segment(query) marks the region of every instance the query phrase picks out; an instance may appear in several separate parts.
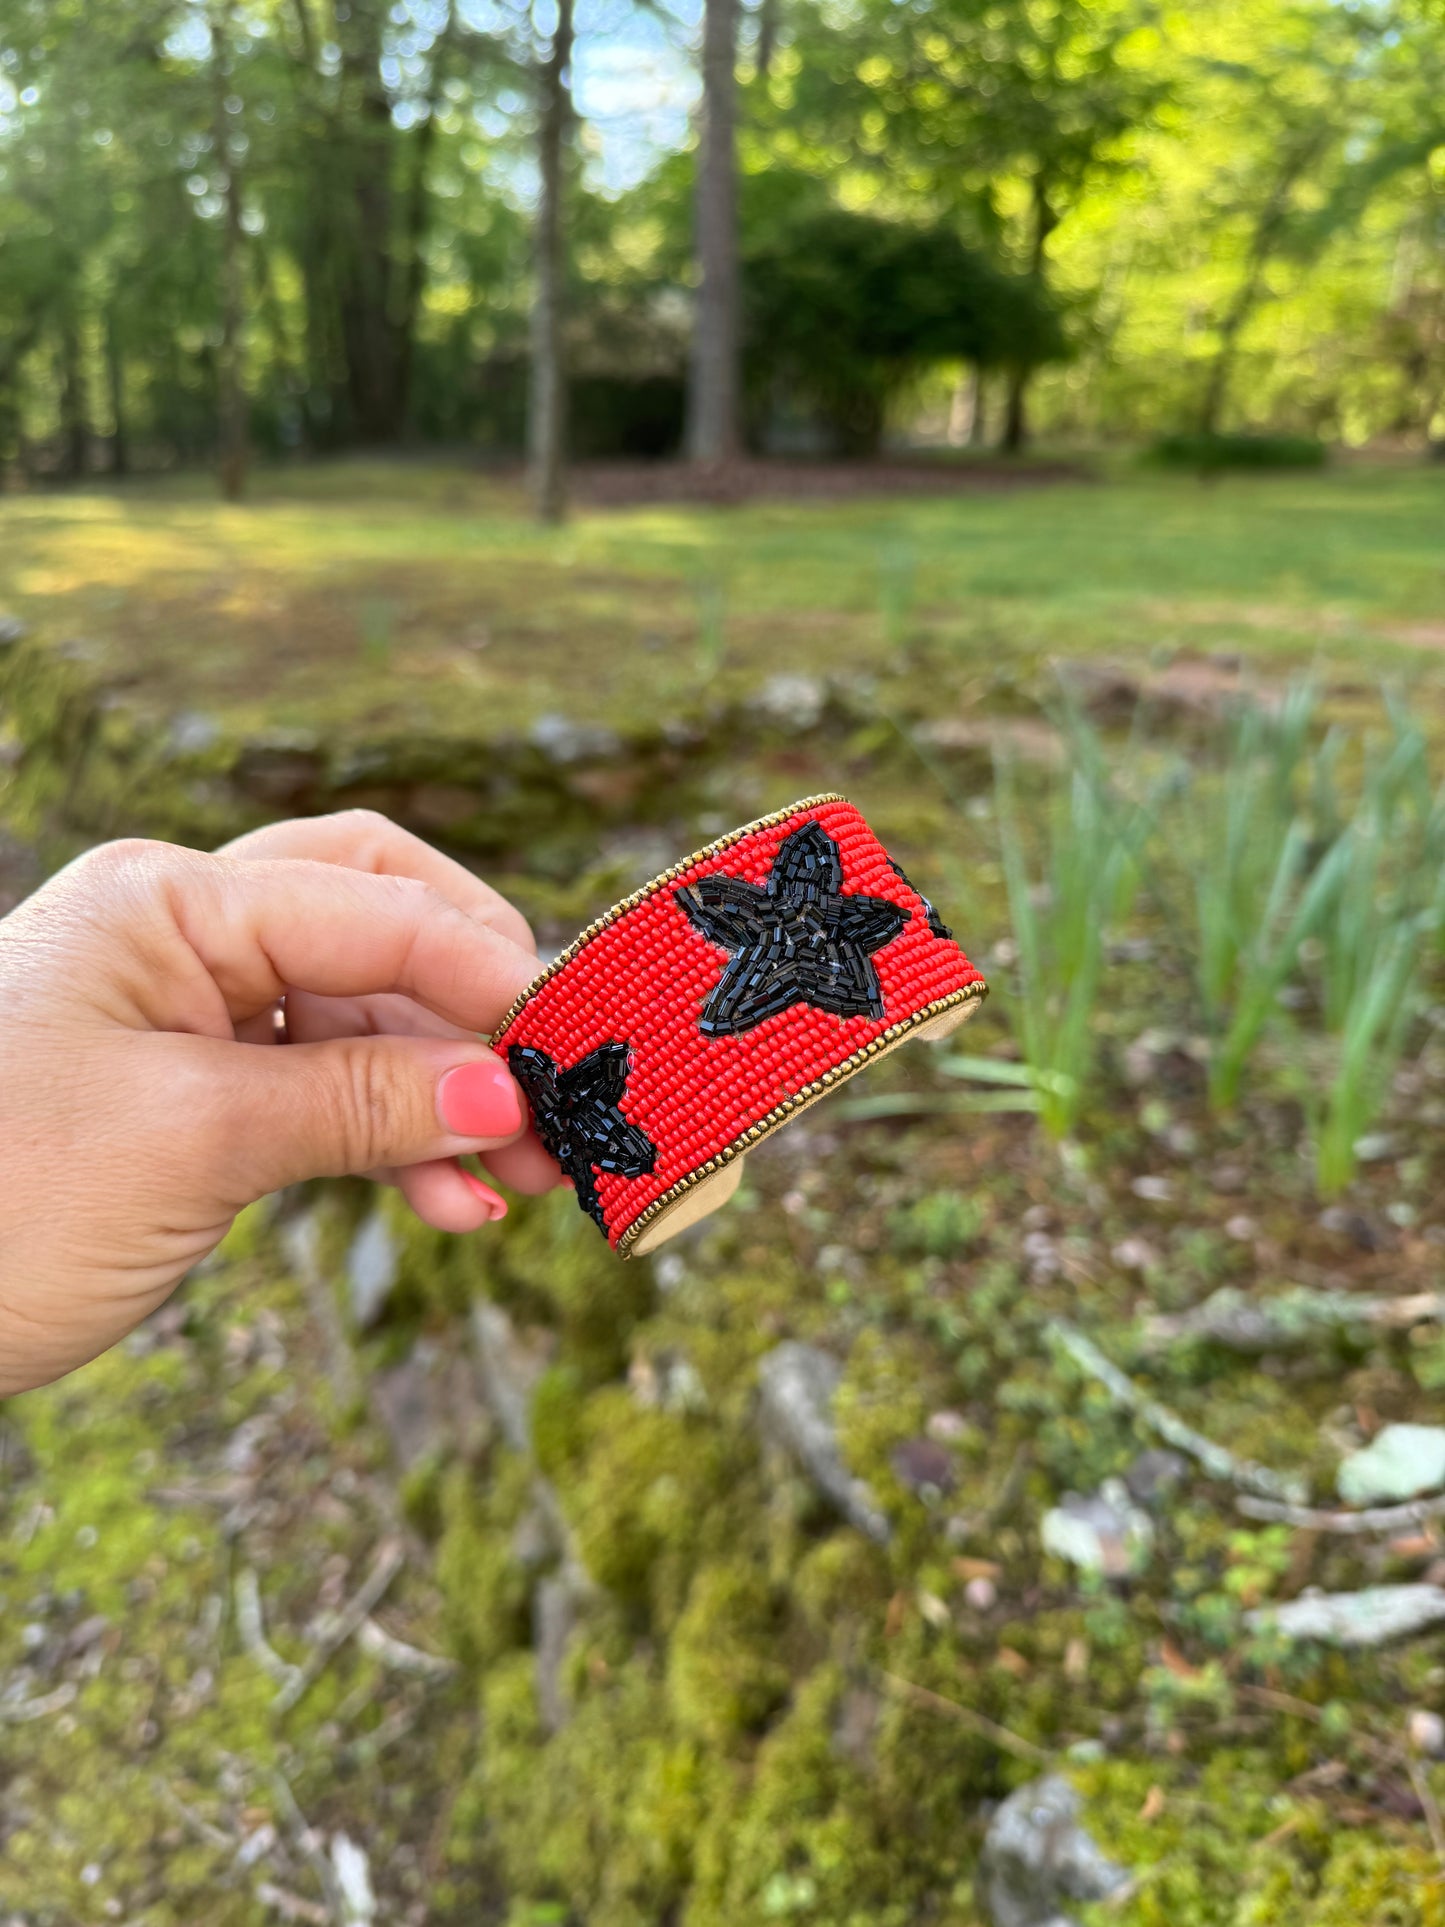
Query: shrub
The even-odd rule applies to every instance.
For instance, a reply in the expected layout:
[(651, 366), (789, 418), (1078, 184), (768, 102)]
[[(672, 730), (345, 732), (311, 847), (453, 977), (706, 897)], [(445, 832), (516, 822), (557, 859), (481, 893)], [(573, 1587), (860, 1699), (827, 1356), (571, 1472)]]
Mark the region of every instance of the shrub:
[(1150, 460), (1162, 467), (1209, 472), (1237, 469), (1267, 470), (1320, 468), (1329, 458), (1325, 446), (1312, 437), (1246, 432), (1212, 433), (1175, 433), (1159, 438), (1150, 450)]

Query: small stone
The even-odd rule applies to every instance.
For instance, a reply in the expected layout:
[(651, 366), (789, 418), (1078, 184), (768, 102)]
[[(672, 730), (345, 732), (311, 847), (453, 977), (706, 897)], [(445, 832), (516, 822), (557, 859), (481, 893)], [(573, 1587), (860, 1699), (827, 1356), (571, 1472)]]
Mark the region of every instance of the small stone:
[(654, 1260), (653, 1274), (659, 1290), (666, 1294), (675, 1291), (685, 1280), (687, 1273), (686, 1263), (681, 1254), (676, 1252), (664, 1252)]
[(842, 1461), (831, 1407), (843, 1374), (839, 1361), (817, 1347), (791, 1340), (781, 1343), (765, 1356), (759, 1367), (760, 1417), (763, 1430), (793, 1457), (817, 1487), (847, 1520), (878, 1543), (888, 1543), (892, 1528), (867, 1484), (851, 1474)]
[(1158, 1203), (1168, 1203), (1173, 1195), (1173, 1189), (1169, 1180), (1163, 1176), (1145, 1175), (1135, 1179), (1130, 1187), (1134, 1195), (1144, 1201)]
[(1308, 1593), (1290, 1602), (1254, 1609), (1245, 1616), (1250, 1630), (1276, 1633), (1287, 1638), (1316, 1640), (1341, 1647), (1374, 1647), (1418, 1634), (1445, 1620), (1445, 1591), (1427, 1583), (1378, 1586), (1351, 1593)]
[(233, 778), (242, 792), (266, 804), (293, 805), (313, 794), (321, 779), (323, 763), (310, 731), (268, 731), (248, 742), (237, 759)]
[(28, 632), (27, 626), (17, 618), (5, 613), (0, 613), (0, 649), (8, 649), (25, 639)]
[(1195, 1041), (1179, 1033), (1161, 1028), (1150, 1028), (1131, 1041), (1122, 1054), (1125, 1080), (1134, 1088), (1157, 1087), (1172, 1094), (1184, 1095), (1197, 1089), (1202, 1081), (1199, 1048)]
[(926, 1499), (934, 1500), (952, 1490), (955, 1480), (951, 1455), (942, 1445), (931, 1439), (924, 1438), (907, 1441), (896, 1447), (891, 1456), (892, 1469), (902, 1484)]
[(1151, 1448), (1141, 1453), (1133, 1462), (1124, 1475), (1124, 1482), (1131, 1496), (1141, 1505), (1150, 1506), (1170, 1497), (1181, 1486), (1188, 1474), (1188, 1462), (1181, 1454), (1166, 1448)]
[(1108, 1479), (1094, 1495), (1069, 1494), (1043, 1517), (1041, 1532), (1044, 1550), (1071, 1563), (1080, 1570), (1120, 1579), (1140, 1572), (1147, 1563), (1154, 1543), (1154, 1528), (1147, 1514), (1134, 1505), (1122, 1480)]
[(1391, 1424), (1384, 1426), (1367, 1447), (1350, 1454), (1340, 1466), (1336, 1482), (1339, 1495), (1348, 1504), (1363, 1506), (1401, 1502), (1445, 1487), (1445, 1428), (1418, 1424)]
[(1349, 1238), (1361, 1251), (1372, 1252), (1378, 1250), (1383, 1242), (1379, 1229), (1364, 1212), (1341, 1205), (1333, 1205), (1322, 1211), (1318, 1221), (1322, 1229)]
[(550, 1332), (523, 1333), (501, 1307), (484, 1298), (475, 1300), (472, 1312), (472, 1330), (485, 1400), (509, 1446), (517, 1452), (531, 1452), (530, 1422), (532, 1399), (538, 1380), (551, 1362), (554, 1345)]
[(1413, 1709), (1407, 1717), (1406, 1730), (1408, 1743), (1413, 1750), (1435, 1759), (1445, 1752), (1445, 1720), (1436, 1712), (1426, 1709)]
[(1037, 1282), (1043, 1282), (1057, 1275), (1061, 1268), (1061, 1259), (1057, 1245), (1052, 1237), (1044, 1230), (1027, 1231), (1022, 1243), (1023, 1252), (1029, 1264), (1031, 1278)]
[(181, 757), (202, 754), (214, 746), (221, 736), (221, 727), (215, 719), (201, 712), (182, 712), (173, 719), (166, 737), (166, 746), (171, 755)]
[(1143, 1272), (1150, 1270), (1158, 1263), (1158, 1255), (1152, 1245), (1143, 1237), (1131, 1236), (1124, 1239), (1114, 1246), (1111, 1255), (1114, 1262), (1122, 1269)]
[(946, 1409), (931, 1414), (927, 1422), (926, 1430), (930, 1438), (944, 1444), (955, 1444), (967, 1437), (971, 1428), (964, 1416), (956, 1411)]
[(1246, 1214), (1235, 1214), (1226, 1221), (1224, 1228), (1227, 1236), (1239, 1242), (1250, 1242), (1256, 1237), (1258, 1230), (1257, 1221)]
[(555, 764), (570, 764), (585, 761), (601, 761), (616, 757), (621, 753), (622, 743), (615, 731), (598, 725), (579, 722), (558, 713), (548, 713), (536, 718), (529, 733), (531, 743)]
[(376, 1917), (377, 1903), (372, 1886), (369, 1859), (365, 1850), (351, 1841), (345, 1833), (337, 1832), (331, 1839), (331, 1865), (341, 1904), (341, 1916), (349, 1927), (370, 1927)]
[(787, 673), (773, 676), (757, 691), (752, 706), (769, 720), (801, 732), (816, 727), (822, 716), (827, 702), (827, 687), (820, 679), (801, 674)]
[(358, 1228), (347, 1253), (345, 1265), (348, 1299), (355, 1328), (361, 1333), (370, 1330), (381, 1318), (397, 1279), (399, 1255), (396, 1240), (382, 1207), (375, 1207)]
[(1081, 1798), (1066, 1777), (1051, 1774), (1017, 1791), (1001, 1804), (990, 1823), (980, 1857), (978, 1880), (979, 1905), (991, 1927), (1073, 1927), (1066, 1906), (1105, 1900), (1129, 1883), (1126, 1871), (1107, 1859), (1080, 1821)]
[(533, 1637), (539, 1717), (546, 1733), (554, 1734), (562, 1730), (570, 1716), (571, 1706), (564, 1675), (564, 1664), (569, 1643), (576, 1628), (585, 1588), (580, 1574), (566, 1567), (540, 1581), (533, 1598)]
[(1384, 1161), (1397, 1155), (1400, 1149), (1400, 1140), (1395, 1134), (1387, 1132), (1366, 1133), (1355, 1141), (1353, 1147), (1355, 1157), (1363, 1163)]

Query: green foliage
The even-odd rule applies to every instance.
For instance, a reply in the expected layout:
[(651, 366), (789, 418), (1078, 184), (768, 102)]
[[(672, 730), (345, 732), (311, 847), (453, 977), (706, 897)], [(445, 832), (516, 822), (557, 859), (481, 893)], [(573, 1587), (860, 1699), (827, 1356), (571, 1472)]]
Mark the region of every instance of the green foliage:
[(1303, 946), (1328, 915), (1345, 866), (1347, 850), (1338, 840), (1321, 856), (1297, 798), (1298, 780), (1309, 746), (1316, 695), (1307, 684), (1293, 685), (1276, 716), (1249, 703), (1229, 737), (1227, 760), (1215, 783), (1189, 800), (1190, 844), (1193, 860), (1197, 979), (1204, 1015), (1216, 1034), (1208, 1073), (1211, 1099), (1225, 1109), (1237, 1102), (1244, 1072)]
[(802, 212), (744, 254), (748, 377), (759, 419), (781, 397), (813, 407), (841, 453), (875, 453), (894, 397), (932, 363), (964, 360), (992, 367), (1009, 358), (1031, 367), (1060, 355), (1064, 349), (1057, 323), (1036, 284), (1003, 275), (948, 227), (917, 228), (834, 207)]
[(1295, 435), (1238, 432), (1230, 434), (1212, 433), (1176, 433), (1160, 437), (1152, 447), (1151, 458), (1158, 466), (1208, 473), (1235, 470), (1311, 469), (1323, 466), (1328, 454), (1323, 444), (1312, 438)]
[(1098, 1046), (1096, 1015), (1108, 936), (1128, 912), (1138, 883), (1138, 848), (1143, 819), (1111, 792), (1104, 773), (1104, 759), (1099, 744), (1076, 717), (1070, 739), (1075, 753), (1070, 771), (1051, 793), (1045, 818), (1042, 882), (1036, 886), (1028, 864), (1014, 776), (1006, 759), (999, 765), (996, 786), (997, 814), (1010, 917), (1018, 955), (1018, 997), (1009, 1005), (1021, 1055), (1030, 1074), (1044, 1127), (1055, 1137), (1069, 1136), (1081, 1116)]

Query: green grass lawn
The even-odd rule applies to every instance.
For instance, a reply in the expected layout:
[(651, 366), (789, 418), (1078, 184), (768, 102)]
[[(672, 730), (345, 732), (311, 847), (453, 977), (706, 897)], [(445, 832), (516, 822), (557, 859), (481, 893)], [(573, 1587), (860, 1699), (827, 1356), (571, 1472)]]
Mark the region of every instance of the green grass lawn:
[(493, 730), (555, 707), (592, 715), (664, 711), (708, 683), (724, 691), (785, 670), (918, 672), (905, 647), (926, 642), (929, 674), (964, 687), (979, 673), (1057, 653), (1132, 657), (1198, 646), (1357, 665), (1413, 664), (1428, 675), (1445, 645), (1445, 471), (1354, 468), (1318, 475), (1196, 480), (1155, 474), (901, 499), (582, 511), (560, 532), (536, 529), (512, 485), (459, 467), (359, 462), (264, 473), (245, 507), (218, 505), (202, 477), (0, 500), (0, 603), (57, 636), (82, 635), (101, 649), (106, 668), (168, 709), (263, 705), (278, 720), (323, 709), (335, 718), (418, 701), (448, 723), (485, 717)]

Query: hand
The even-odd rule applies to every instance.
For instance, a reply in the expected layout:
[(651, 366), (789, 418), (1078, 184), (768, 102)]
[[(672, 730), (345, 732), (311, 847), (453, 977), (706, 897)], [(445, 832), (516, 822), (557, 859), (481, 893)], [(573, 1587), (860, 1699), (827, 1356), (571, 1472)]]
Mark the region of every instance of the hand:
[(558, 1181), (557, 1168), (526, 1129), (526, 1102), (502, 1062), (479, 1042), (540, 970), (531, 934), (519, 912), (468, 872), (377, 815), (354, 812), (264, 829), (211, 856), (159, 843), (127, 841), (91, 850), (0, 921), (0, 1397), (49, 1380), (90, 1359), (133, 1329), (222, 1238), (238, 1210), (278, 1187), (322, 1175), (369, 1174), (397, 1182), (418, 1214), (443, 1230), (469, 1231), (506, 1212), (502, 1198), (455, 1162), (459, 1154), (482, 1153), (490, 1172), (521, 1191), (542, 1191)]

